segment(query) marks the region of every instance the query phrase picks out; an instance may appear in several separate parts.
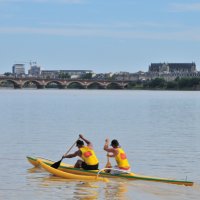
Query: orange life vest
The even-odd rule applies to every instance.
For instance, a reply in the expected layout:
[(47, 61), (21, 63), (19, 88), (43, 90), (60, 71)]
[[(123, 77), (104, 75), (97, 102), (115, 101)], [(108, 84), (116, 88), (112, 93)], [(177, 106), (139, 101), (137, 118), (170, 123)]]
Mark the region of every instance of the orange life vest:
[(87, 165), (94, 165), (98, 164), (98, 159), (95, 154), (94, 150), (87, 146), (82, 146), (84, 147), (80, 148), (81, 153), (82, 151), (82, 155), (81, 157)]
[(118, 152), (118, 153), (115, 157), (115, 159), (119, 168), (125, 170), (129, 170), (130, 168), (130, 166), (127, 158), (125, 153), (123, 149), (119, 148), (117, 148)]

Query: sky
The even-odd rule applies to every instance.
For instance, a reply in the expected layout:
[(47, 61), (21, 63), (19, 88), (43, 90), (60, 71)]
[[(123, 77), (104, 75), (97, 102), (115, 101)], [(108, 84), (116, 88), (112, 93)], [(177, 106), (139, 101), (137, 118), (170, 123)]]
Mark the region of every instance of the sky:
[(30, 67), (28, 63), (35, 61), (44, 70), (92, 70), (97, 73), (118, 72), (122, 71), (129, 72), (148, 71), (148, 68), (151, 63), (166, 62), (170, 63), (185, 62), (189, 63), (196, 62), (198, 72), (200, 69), (200, 1), (194, 0), (0, 0), (0, 74), (7, 72), (11, 72), (13, 64), (18, 63), (24, 63), (26, 68), (26, 73)]

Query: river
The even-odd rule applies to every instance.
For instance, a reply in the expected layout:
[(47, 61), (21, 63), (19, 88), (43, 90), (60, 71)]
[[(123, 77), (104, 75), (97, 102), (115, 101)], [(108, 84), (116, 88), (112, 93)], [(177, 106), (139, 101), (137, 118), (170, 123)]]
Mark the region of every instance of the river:
[[(196, 91), (150, 91), (116, 90), (69, 90), (47, 89), (43, 90), (31, 89), (0, 89), (0, 161), (0, 199), (12, 200), (17, 199), (23, 200), (28, 199), (47, 199), (51, 200), (74, 199), (80, 200), (87, 199), (99, 199), (168, 200), (186, 200), (190, 199), (195, 200), (199, 199), (200, 191), (200, 92)], [(40, 169), (33, 169), (26, 159), (27, 155), (44, 157), (57, 161), (71, 146), (81, 133), (87, 138), (92, 141), (100, 162), (100, 169), (106, 165), (106, 154), (103, 150), (105, 138), (117, 139), (125, 150), (129, 159), (133, 172), (146, 175), (195, 181), (194, 187), (189, 187), (159, 183), (140, 181), (114, 180), (110, 179), (110, 183), (65, 180), (53, 177)], [(63, 160), (71, 164), (75, 163), (76, 158)], [(71, 152), (76, 151), (75, 147)], [(114, 160), (111, 161), (114, 166)]]

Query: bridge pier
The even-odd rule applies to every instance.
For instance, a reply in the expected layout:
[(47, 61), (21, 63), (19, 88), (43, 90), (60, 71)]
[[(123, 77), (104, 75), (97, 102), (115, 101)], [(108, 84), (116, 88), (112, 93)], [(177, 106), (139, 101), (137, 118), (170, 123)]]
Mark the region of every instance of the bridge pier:
[(59, 85), (59, 89), (65, 89), (66, 87), (66, 85)]
[(14, 85), (14, 89), (22, 89), (22, 85)]
[(45, 85), (39, 85), (38, 84), (37, 89), (44, 89), (45, 87)]

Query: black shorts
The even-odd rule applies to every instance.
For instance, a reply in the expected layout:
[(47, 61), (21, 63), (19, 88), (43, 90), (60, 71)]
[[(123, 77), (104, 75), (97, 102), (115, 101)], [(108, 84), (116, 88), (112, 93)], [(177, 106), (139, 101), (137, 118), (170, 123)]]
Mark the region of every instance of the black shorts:
[(98, 168), (99, 164), (93, 165), (88, 165), (84, 162), (83, 161), (82, 165), (81, 165), (84, 170), (98, 170)]

